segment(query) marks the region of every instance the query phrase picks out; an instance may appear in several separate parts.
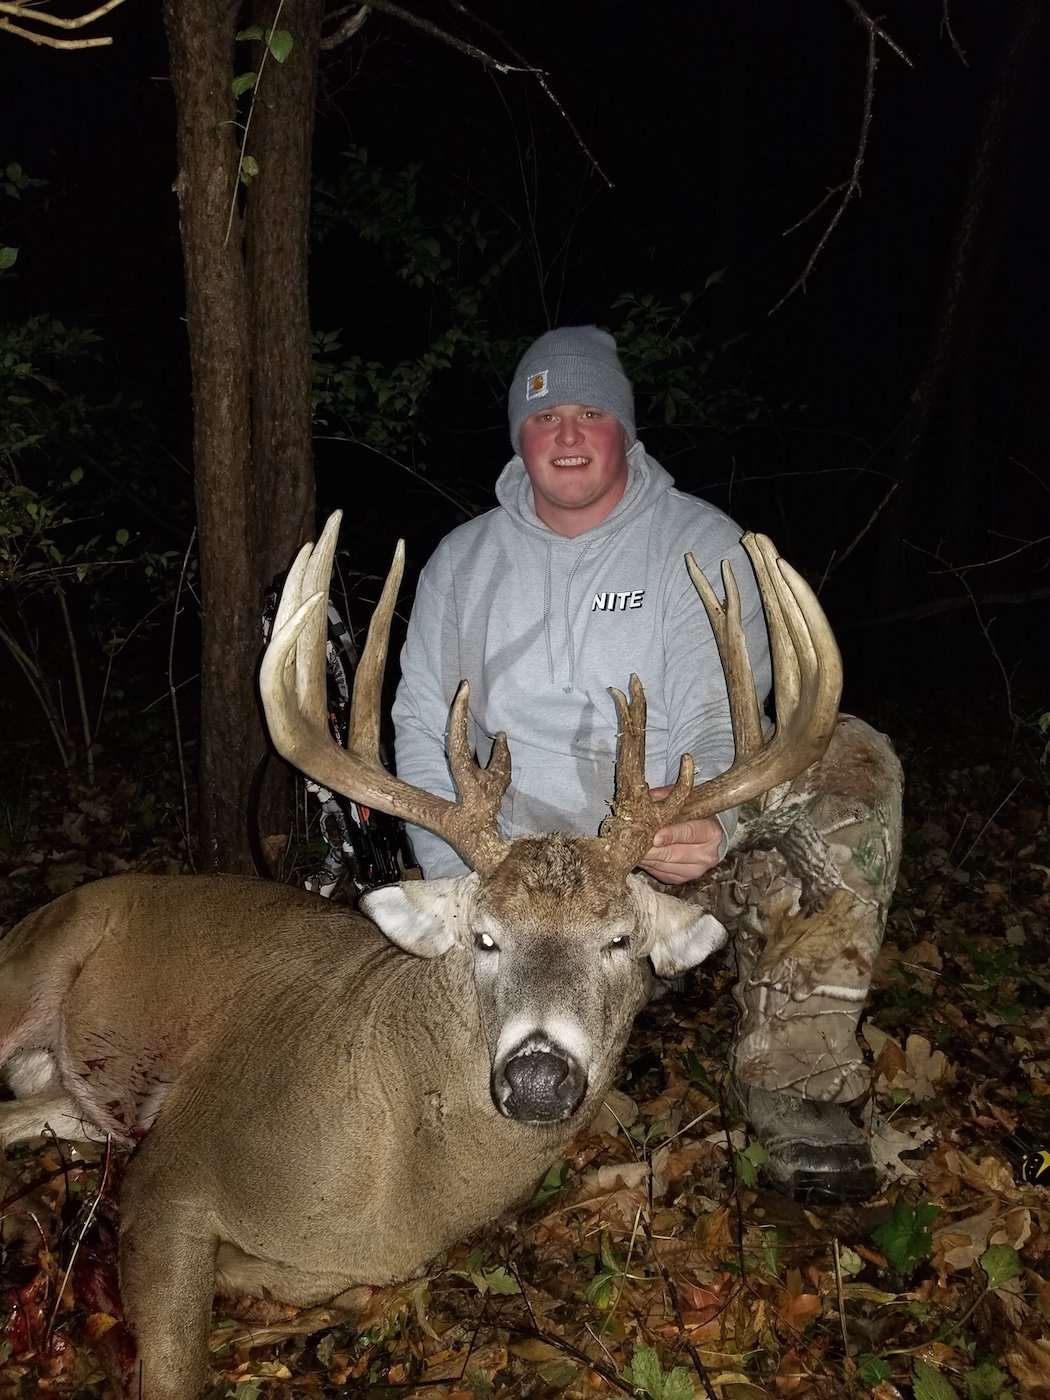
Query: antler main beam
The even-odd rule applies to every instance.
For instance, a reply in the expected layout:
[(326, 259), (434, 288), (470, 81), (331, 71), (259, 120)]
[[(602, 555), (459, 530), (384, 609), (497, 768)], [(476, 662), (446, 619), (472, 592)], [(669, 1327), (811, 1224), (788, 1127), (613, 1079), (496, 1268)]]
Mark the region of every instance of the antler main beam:
[[(636, 677), (632, 677), (630, 707), (618, 691), (613, 692), (619, 718), (616, 788), (610, 817), (603, 823), (601, 835), (614, 859), (629, 866), (639, 862), (660, 826), (719, 813), (755, 798), (793, 778), (824, 755), (835, 727), (842, 685), (841, 658), (830, 624), (809, 584), (778, 554), (769, 537), (748, 533), (741, 541), (754, 567), (766, 615), (772, 661), (777, 720), (772, 737), (763, 738), (760, 703), (744, 637), (738, 588), (729, 563), (722, 563), (726, 602), (723, 606), (691, 553), (686, 556), (687, 569), (710, 621), (725, 674), (736, 754), (730, 769), (692, 788), (693, 758), (684, 754), (675, 788), (664, 802), (653, 802), (644, 781), (644, 693)], [(689, 771), (688, 786), (683, 790), (683, 772)]]
[(483, 872), (499, 864), (509, 845), (497, 830), (497, 814), (510, 779), (510, 759), (504, 735), (497, 736), (488, 768), (480, 769), (471, 751), (468, 734), (469, 687), (462, 681), (450, 708), (448, 742), (450, 768), (460, 799), (456, 802), (427, 792), (393, 776), (379, 760), (380, 701), (391, 623), (404, 565), (404, 543), (400, 540), (372, 620), (354, 681), (347, 749), (342, 748), (332, 739), (327, 722), (325, 656), (327, 598), (341, 512), (331, 515), (316, 546), (305, 545), (289, 571), (260, 673), (260, 690), (271, 737), (280, 756), (316, 781), (360, 803), (426, 828), (453, 846), (474, 869)]

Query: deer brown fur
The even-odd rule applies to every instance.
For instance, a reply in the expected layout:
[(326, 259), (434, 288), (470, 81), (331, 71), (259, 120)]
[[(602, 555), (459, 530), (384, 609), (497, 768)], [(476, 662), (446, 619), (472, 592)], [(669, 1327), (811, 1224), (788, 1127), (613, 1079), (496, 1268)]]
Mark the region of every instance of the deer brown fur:
[(204, 1382), (209, 1316), (215, 1290), (308, 1305), (330, 1301), (357, 1284), (381, 1284), (418, 1274), (437, 1252), (522, 1200), (602, 1101), (654, 974), (672, 976), (698, 964), (725, 941), (718, 921), (630, 873), (657, 828), (677, 813), (708, 814), (797, 773), (823, 751), (833, 726), (840, 682), (837, 651), (816, 600), (761, 539), (753, 551), (773, 636), (775, 685), (785, 698), (776, 733), (764, 749), (753, 697), (740, 709), (739, 609), (727, 579), (726, 606), (705, 598), (730, 676), (738, 759), (732, 770), (696, 787), (687, 755), (675, 793), (658, 805), (644, 783), (644, 695), (636, 679), (616, 702), (622, 729), (613, 812), (601, 835), (501, 838), (495, 822), (511, 766), (500, 740), (487, 770), (480, 770), (466, 746), (466, 686), (453, 704), (448, 751), (461, 802), (418, 792), (378, 764), (378, 692), (398, 572), (385, 588), (358, 673), (348, 752), (332, 745), (324, 720), (321, 616), (338, 519), (291, 570), (260, 681), (278, 751), (328, 786), (443, 833), (475, 867), (461, 878), (391, 885), (365, 896), (359, 915), (287, 887), (230, 877), (117, 876), (69, 893), (26, 919), (0, 945), (0, 1059), (16, 1098), (0, 1105), (0, 1143), (7, 1145), (51, 1128), (64, 1137), (106, 1137), (134, 1149), (121, 1191), (120, 1277), (141, 1368), (126, 1392), (150, 1400), (194, 1400)]

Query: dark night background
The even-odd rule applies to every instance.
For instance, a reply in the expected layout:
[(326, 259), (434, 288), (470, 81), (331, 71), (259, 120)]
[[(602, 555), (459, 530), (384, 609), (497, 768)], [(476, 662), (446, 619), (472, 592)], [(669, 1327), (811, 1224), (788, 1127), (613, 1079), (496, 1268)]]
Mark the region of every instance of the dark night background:
[[(316, 351), (309, 380), (299, 279), (271, 282), (275, 229), (302, 238), (294, 207), (307, 61), (280, 70), (255, 190), (239, 188), (237, 155), (214, 114), (233, 113), (229, 77), (258, 63), (229, 37), (242, 14), (314, 14), (297, 0), (127, 0), (96, 25), (113, 46), (63, 54), (0, 33), (0, 932), (48, 900), (108, 874), (257, 869), (298, 884), (327, 852), (303, 786), (268, 758), (253, 683), (261, 638), (255, 593), (301, 537), (312, 507), (311, 408), (319, 516), (343, 508), (339, 585), (359, 636), (399, 534), (409, 542), (401, 626), (416, 572), (444, 533), (492, 502), (492, 485), (508, 456), (505, 385), (521, 348), (550, 325), (594, 321), (615, 331), (637, 391), (639, 436), (679, 483), (761, 532), (816, 586), (845, 654), (844, 707), (889, 733), (905, 767), (904, 857), (866, 1014), (875, 1075), (865, 1128), (889, 1164), (888, 1195), (825, 1219), (764, 1191), (720, 1089), (734, 1020), (730, 967), (715, 960), (638, 1019), (620, 1083), (641, 1116), (629, 1135), (580, 1140), (540, 1207), (450, 1253), (449, 1267), (368, 1320), (314, 1337), (275, 1298), (232, 1351), (221, 1331), (222, 1393), (283, 1395), (512, 1395), (699, 1395), (700, 1347), (732, 1368), (718, 1394), (888, 1397), (1050, 1395), (1050, 1060), (1047, 1056), (1050, 744), (1050, 240), (1047, 0), (884, 0), (874, 13), (909, 62), (880, 40), (858, 193), (820, 247), (858, 155), (870, 45), (856, 0), (561, 0), (395, 0), (415, 15), (509, 63), (541, 68), (566, 119), (530, 72), (498, 73), (387, 10), (373, 10), (353, 40), (320, 56), (309, 291)], [(0, 1393), (99, 1394), (80, 1381), (127, 1365), (130, 1341), (105, 1272), (114, 1259), (108, 1164), (85, 1173), (48, 1138), (0, 1188)], [(180, 168), (206, 172), (244, 211), (231, 253), (216, 248), (214, 207), (182, 198), (201, 298), (186, 294), (176, 192)], [(270, 994), (249, 1048), (222, 1034), (234, 1090), (241, 1055), (283, 1056), (305, 1013)], [(202, 325), (242, 348), (228, 374), (201, 374)], [(823, 957), (827, 934), (806, 908), (777, 926)], [(265, 951), (270, 927), (247, 928), (231, 884), (229, 931)], [(541, 1344), (563, 1379), (513, 1349), (510, 1336)], [(675, 1369), (641, 1383), (643, 1339)], [(263, 1150), (233, 1131), (229, 1148), (255, 1171)], [(302, 1174), (319, 1191), (342, 1178), (321, 1159)], [(345, 1052), (379, 1041), (391, 1021), (375, 1016)], [(607, 1185), (604, 1164), (621, 1154), (635, 1176)], [(191, 23), (220, 36), (198, 50), (181, 36)], [(401, 412), (397, 395), (421, 383), (418, 412)], [(267, 950), (250, 985), (266, 979), (284, 942)], [(247, 1097), (242, 1121), (277, 1122)], [(133, 1071), (153, 1092), (148, 1055)], [(423, 373), (440, 343), (450, 362)], [(65, 15), (88, 0), (50, 0)], [(167, 938), (163, 894), (154, 937)]]
[[(760, 0), (639, 6), (608, 0), (594, 5), (490, 5), (483, 19), (540, 68), (614, 188), (608, 189), (570, 130), (529, 75), (500, 75), (388, 15), (374, 12), (355, 40), (323, 58), (315, 178), (335, 181), (351, 145), (389, 172), (417, 162), (420, 208), (434, 215), (477, 210), (492, 255), (521, 239), (521, 252), (485, 302), (492, 338), (513, 343), (558, 322), (619, 323), (613, 299), (625, 292), (674, 300), (687, 288), (700, 292), (685, 322), (715, 352), (701, 382), (703, 396), (742, 395), (755, 410), (666, 427), (640, 406), (641, 436), (685, 488), (716, 500), (746, 525), (772, 532), (782, 550), (815, 579), (847, 653), (847, 703), (888, 724), (923, 724), (939, 711), (967, 716), (998, 745), (1012, 722), (1047, 709), (1046, 544), (1048, 505), (1045, 464), (1050, 278), (1046, 225), (1045, 14), (1029, 36), (1012, 77), (1003, 81), (1002, 60), (1026, 7), (969, 0), (948, 9), (965, 65), (943, 31), (941, 5), (892, 0), (883, 22), (914, 67), (880, 44), (862, 185), (807, 279), (773, 315), (817, 244), (835, 201), (789, 232), (851, 170), (862, 115), (867, 37), (846, 4), (802, 5)], [(132, 0), (108, 17), (113, 48), (57, 54), (2, 37), (5, 159), (48, 184), (5, 210), (4, 241), (20, 245), (19, 265), (0, 285), (6, 320), (45, 311), (103, 337), (95, 388), (140, 400), (153, 438), (148, 491), (134, 490), (121, 517), (156, 548), (182, 551), (192, 523), (190, 405), (176, 200), (173, 112), (159, 7)], [(353, 566), (378, 572), (395, 533), (406, 533), (415, 565), (461, 516), (428, 482), (451, 486), (478, 508), (508, 453), (499, 374), (465, 376), (453, 366), (430, 397), (426, 442), (413, 445), (412, 471), (327, 435), (316, 444), (320, 506), (343, 505)], [(430, 299), (389, 275), (380, 250), (340, 227), (317, 245), (311, 273), (315, 331), (339, 331), (344, 350), (388, 362), (420, 353), (432, 329)], [(973, 171), (975, 144), (991, 102), (1004, 109), (988, 200), (974, 235), (979, 247), (946, 350), (949, 360), (918, 448), (906, 509), (884, 501), (906, 455), (915, 392), (938, 341), (938, 314)], [(506, 58), (495, 34), (435, 0), (419, 11), (449, 31)], [(960, 578), (945, 567), (983, 564)], [(838, 559), (876, 517), (843, 564)]]

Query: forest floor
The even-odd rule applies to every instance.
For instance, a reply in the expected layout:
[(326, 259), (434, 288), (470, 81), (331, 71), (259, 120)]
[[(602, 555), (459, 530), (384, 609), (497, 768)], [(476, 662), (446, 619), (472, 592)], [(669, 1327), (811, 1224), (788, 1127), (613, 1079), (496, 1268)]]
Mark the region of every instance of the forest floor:
[[(954, 739), (901, 745), (909, 782), (903, 871), (863, 1031), (873, 1066), (873, 1092), (864, 1112), (884, 1184), (865, 1207), (808, 1211), (763, 1188), (761, 1151), (720, 1108), (725, 1049), (732, 1023), (730, 967), (712, 964), (638, 1018), (617, 1093), (518, 1218), (494, 1226), (437, 1260), (425, 1280), (374, 1292), (352, 1322), (319, 1308), (300, 1315), (275, 1305), (250, 1323), (216, 1314), (213, 1337), (213, 1396), (264, 1397), (360, 1395), (439, 1400), (620, 1394), (648, 1400), (767, 1396), (996, 1400), (1050, 1396), (1050, 1183), (1019, 1181), (1018, 1153), (1050, 1146), (1050, 866), (1044, 738), (992, 758)], [(48, 1141), (12, 1151), (0, 1177), (0, 1398), (26, 1395), (105, 1396), (105, 1371), (127, 1346), (112, 1287), (115, 1161)], [(8, 798), (0, 840), (0, 921), (6, 927), (29, 908), (88, 879), (126, 869), (179, 870), (178, 799), (150, 775), (109, 772), (89, 794), (56, 787), (44, 798), (28, 763), (21, 794)]]

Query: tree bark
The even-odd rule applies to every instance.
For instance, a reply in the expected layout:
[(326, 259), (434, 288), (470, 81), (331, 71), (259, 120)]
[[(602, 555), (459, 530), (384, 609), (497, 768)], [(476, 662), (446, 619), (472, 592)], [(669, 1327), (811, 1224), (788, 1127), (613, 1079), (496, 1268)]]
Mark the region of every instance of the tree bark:
[[(193, 446), (203, 604), (199, 864), (209, 870), (249, 871), (248, 802), (252, 773), (266, 746), (255, 695), (262, 595), (274, 572), (285, 566), (314, 523), (306, 232), (308, 214), (314, 89), (320, 22), (320, 0), (285, 0), (279, 24), (293, 33), (293, 49), (285, 64), (249, 56), (242, 43), (234, 66), (237, 7), (208, 0), (166, 0), (165, 9), (177, 119), (178, 193), (184, 258), (194, 418)], [(230, 84), (238, 68), (261, 68), (247, 150), (259, 164), (258, 187), (237, 188), (241, 129)]]

